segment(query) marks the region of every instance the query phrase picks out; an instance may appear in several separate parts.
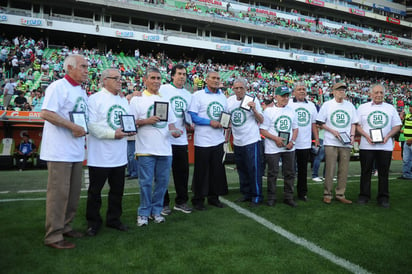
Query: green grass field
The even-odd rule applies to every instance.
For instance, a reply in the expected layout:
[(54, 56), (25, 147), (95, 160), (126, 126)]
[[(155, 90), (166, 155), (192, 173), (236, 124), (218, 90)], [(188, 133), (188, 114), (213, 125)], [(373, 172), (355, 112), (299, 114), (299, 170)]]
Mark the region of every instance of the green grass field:
[[(390, 180), (391, 207), (387, 209), (378, 207), (374, 198), (366, 206), (341, 204), (335, 201), (330, 206), (322, 203), (323, 184), (309, 182), (309, 202), (298, 202), (298, 208), (291, 208), (281, 203), (272, 208), (264, 205), (249, 209), (246, 204), (226, 202), (227, 206), (222, 209), (209, 206), (207, 211), (188, 214), (173, 212), (162, 225), (149, 222), (149, 226), (141, 228), (136, 226), (136, 211), (139, 201), (137, 180), (127, 181), (123, 206), (124, 210), (122, 221), (131, 227), (127, 233), (103, 227), (96, 236), (73, 240), (77, 246), (75, 250), (56, 250), (43, 245), (47, 170), (0, 171), (0, 235), (0, 273), (292, 273), (367, 273), (412, 273), (412, 203), (409, 196), (412, 191), (412, 181), (397, 180), (401, 169), (401, 161), (392, 161)], [(356, 201), (359, 187), (359, 162), (351, 162), (346, 197)], [(232, 166), (226, 166), (230, 192), (222, 201), (233, 201), (239, 197), (237, 173)], [(86, 231), (87, 224), (85, 218), (86, 191), (83, 191), (77, 216), (73, 225), (75, 229)], [(282, 201), (283, 181), (278, 180), (278, 201)], [(372, 196), (376, 196), (376, 183), (377, 177), (373, 177)], [(103, 200), (102, 216), (105, 216), (106, 195)], [(173, 183), (169, 187), (173, 199)]]

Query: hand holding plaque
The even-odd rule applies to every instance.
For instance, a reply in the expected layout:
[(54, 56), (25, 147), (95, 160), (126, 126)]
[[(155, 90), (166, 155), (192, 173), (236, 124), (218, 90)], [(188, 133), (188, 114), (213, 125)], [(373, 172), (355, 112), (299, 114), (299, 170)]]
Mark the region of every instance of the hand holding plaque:
[(168, 121), (168, 113), (169, 103), (167, 102), (163, 102), (155, 101), (154, 104), (154, 116), (155, 116), (159, 117), (159, 121)]
[(88, 133), (88, 129), (86, 119), (85, 112), (69, 112), (70, 118), (70, 119), (73, 123), (82, 127), (83, 127), (87, 135)]
[(219, 121), (223, 128), (228, 129), (226, 128), (230, 128), (229, 127), (231, 116), (231, 114), (226, 112), (222, 112), (220, 117)]
[(343, 145), (347, 145), (351, 143), (351, 139), (349, 135), (345, 132), (339, 132), (340, 136), (339, 134), (339, 138), (341, 142)]
[(246, 93), (242, 100), (240, 106), (240, 108), (245, 109), (245, 110), (249, 111), (251, 110), (251, 106), (248, 105), (249, 102), (253, 102), (255, 97), (247, 94)]
[(137, 132), (137, 130), (134, 117), (133, 115), (121, 115), (120, 118), (121, 126), (123, 130), (123, 132), (127, 133), (136, 132)]
[(370, 129), (370, 138), (372, 139), (372, 143), (383, 143), (384, 140), (382, 130), (381, 128), (377, 128), (375, 129)]
[(284, 132), (280, 131), (278, 134), (278, 137), (283, 138), (282, 143), (283, 141), (283, 146), (287, 147), (286, 146), (288, 145), (290, 136), (290, 132)]

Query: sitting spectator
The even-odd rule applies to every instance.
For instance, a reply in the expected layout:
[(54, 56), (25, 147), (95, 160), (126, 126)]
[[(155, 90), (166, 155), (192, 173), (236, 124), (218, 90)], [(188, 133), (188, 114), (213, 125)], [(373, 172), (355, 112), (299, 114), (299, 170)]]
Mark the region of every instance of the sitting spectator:
[(35, 97), (32, 102), (32, 110), (36, 112), (40, 112), (41, 110), (42, 105), (44, 100), (44, 97), (41, 88), (40, 88), (35, 91)]
[(18, 108), (23, 111), (29, 111), (31, 110), (31, 106), (28, 104), (27, 99), (24, 95), (25, 95), (25, 93), (21, 91), (19, 91), (18, 95), (19, 96), (15, 98), (14, 103), (15, 107)]
[(16, 154), (17, 160), (17, 164), (19, 168), (20, 172), (26, 168), (27, 163), (27, 159), (32, 156), (32, 155), (35, 151), (36, 147), (29, 139), (29, 135), (26, 133), (24, 133), (22, 142), (16, 147), (17, 151)]

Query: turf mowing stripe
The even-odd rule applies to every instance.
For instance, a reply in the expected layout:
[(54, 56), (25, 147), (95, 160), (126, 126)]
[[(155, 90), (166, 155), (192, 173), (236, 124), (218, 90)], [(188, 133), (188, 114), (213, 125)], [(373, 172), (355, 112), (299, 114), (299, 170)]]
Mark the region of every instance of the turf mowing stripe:
[(340, 266), (353, 273), (371, 273), (357, 265), (352, 263), (345, 259), (341, 258), (311, 242), (288, 231), (249, 211), (221, 197), (219, 197), (220, 200), (239, 213), (248, 217), (271, 230), (282, 236), (290, 241), (307, 249), (312, 252), (317, 254), (326, 259), (339, 266)]

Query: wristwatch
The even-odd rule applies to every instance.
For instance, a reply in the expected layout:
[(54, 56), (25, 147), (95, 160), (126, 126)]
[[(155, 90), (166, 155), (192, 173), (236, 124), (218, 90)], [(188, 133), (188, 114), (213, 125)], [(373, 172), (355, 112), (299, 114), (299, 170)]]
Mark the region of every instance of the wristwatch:
[(291, 141), (294, 146), (296, 142), (293, 140), (291, 140)]

